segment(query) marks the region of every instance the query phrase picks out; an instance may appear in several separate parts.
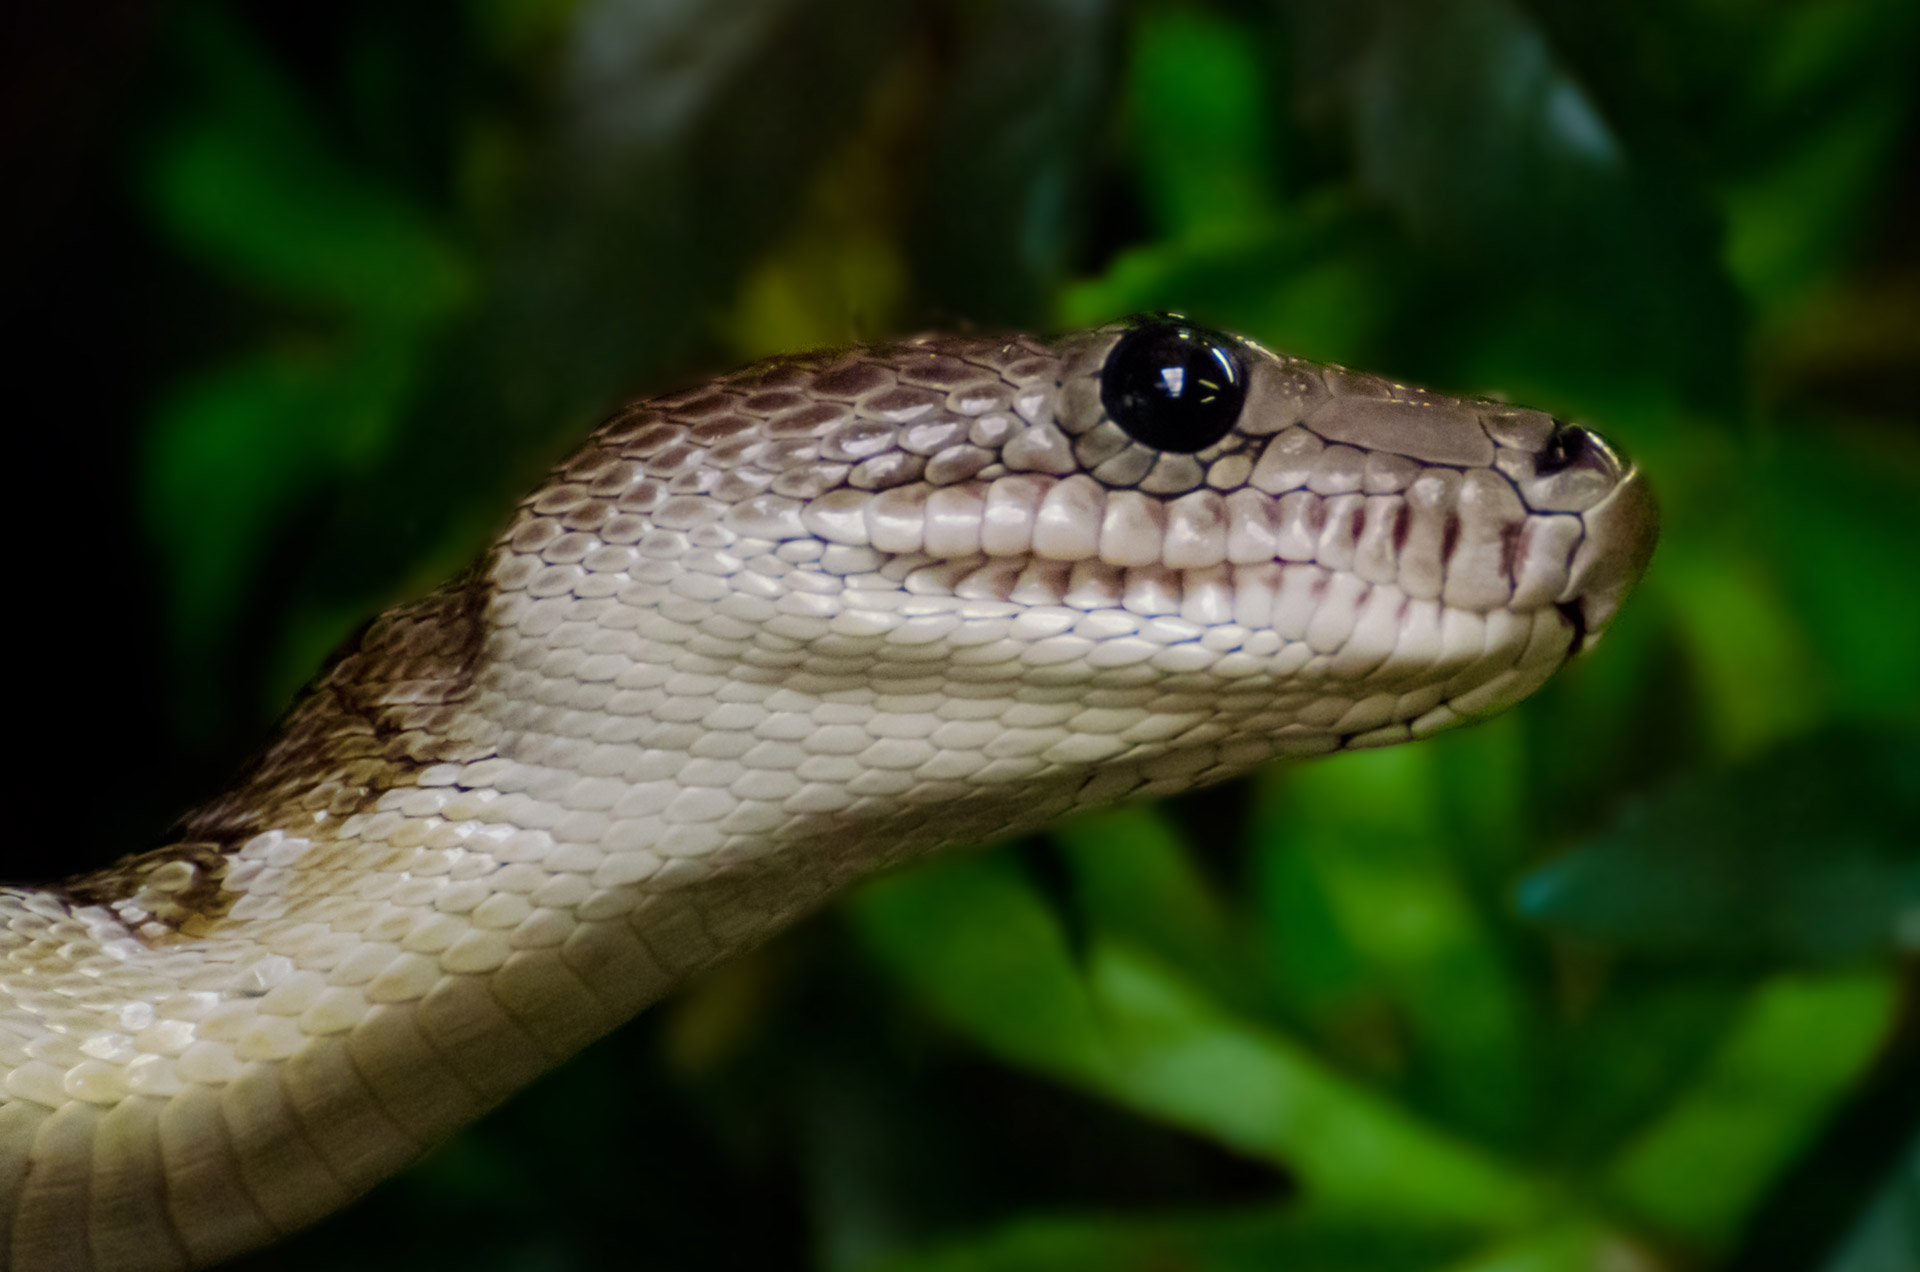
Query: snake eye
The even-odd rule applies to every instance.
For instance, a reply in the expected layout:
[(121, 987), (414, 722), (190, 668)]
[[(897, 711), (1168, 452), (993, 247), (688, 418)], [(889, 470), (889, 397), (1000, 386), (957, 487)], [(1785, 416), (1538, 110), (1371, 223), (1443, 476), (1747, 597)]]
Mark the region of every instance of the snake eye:
[(1232, 342), (1226, 337), (1177, 321), (1158, 319), (1143, 323), (1124, 335), (1111, 351), (1102, 370), (1101, 399), (1107, 415), (1137, 442), (1164, 451), (1191, 453), (1205, 449), (1225, 436), (1237, 422), (1246, 392), (1246, 374)]

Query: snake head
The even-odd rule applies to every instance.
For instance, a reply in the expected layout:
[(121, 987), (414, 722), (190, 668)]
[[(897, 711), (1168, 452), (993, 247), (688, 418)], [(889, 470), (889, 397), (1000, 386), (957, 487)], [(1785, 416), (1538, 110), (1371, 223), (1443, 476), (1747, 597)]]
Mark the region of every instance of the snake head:
[(501, 686), (514, 701), (568, 702), (643, 721), (652, 748), (709, 757), (674, 770), (717, 788), (707, 800), (679, 797), (709, 823), (671, 828), (695, 855), (739, 838), (727, 828), (849, 813), (981, 803), (980, 825), (956, 820), (941, 838), (991, 834), (1060, 811), (1059, 802), (1009, 792), (1064, 791), (1066, 804), (1190, 788), (1268, 758), (1403, 741), (1516, 702), (1602, 633), (1652, 551), (1655, 512), (1641, 476), (1597, 436), (1530, 409), (1441, 395), (1283, 354), (1173, 318), (1158, 316), (1051, 340), (936, 337), (772, 361), (624, 412), (526, 504), (491, 565)]

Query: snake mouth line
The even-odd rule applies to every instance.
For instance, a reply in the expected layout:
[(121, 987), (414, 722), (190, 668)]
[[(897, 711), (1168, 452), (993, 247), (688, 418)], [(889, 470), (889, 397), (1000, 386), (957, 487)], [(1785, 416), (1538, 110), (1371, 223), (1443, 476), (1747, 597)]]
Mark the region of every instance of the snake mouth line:
[(843, 586), (874, 600), (874, 593), (898, 592), (893, 605), (911, 614), (913, 597), (948, 597), (1024, 614), (1047, 609), (1061, 611), (1055, 621), (1067, 623), (1066, 611), (1113, 614), (1110, 625), (1153, 630), (1167, 643), (1196, 639), (1223, 651), (1266, 631), (1283, 643), (1300, 642), (1319, 655), (1346, 655), (1338, 678), (1360, 678), (1399, 647), (1423, 643), (1444, 624), (1483, 626), (1497, 614), (1528, 621), (1545, 606), (1477, 611), (1447, 604), (1441, 597), (1415, 597), (1393, 582), (1376, 582), (1313, 562), (1277, 561), (1176, 570), (1162, 565), (1118, 566), (1102, 561), (1061, 562), (1030, 557), (994, 558), (978, 554), (954, 560), (938, 560), (919, 554), (886, 557), (870, 551), (828, 548), (811, 567), (841, 577)]
[[(769, 495), (744, 501), (727, 512), (726, 525), (739, 533), (777, 543), (816, 541), (872, 570), (881, 559), (904, 563), (887, 571), (897, 579), (929, 566), (950, 573), (943, 587), (967, 586), (969, 596), (1051, 603), (1075, 592), (1148, 614), (1180, 609), (1188, 593), (1201, 610), (1194, 621), (1225, 622), (1239, 608), (1220, 589), (1238, 590), (1247, 569), (1313, 565), (1366, 585), (1397, 587), (1407, 596), (1480, 612), (1501, 608), (1530, 611), (1563, 599), (1585, 531), (1580, 515), (1524, 512), (1498, 475), (1444, 470), (1395, 493), (1201, 492), (1167, 500), (1131, 491), (1106, 492), (1086, 476), (1061, 479), (1029, 474), (945, 486), (911, 485), (878, 492), (842, 488), (803, 502)], [(1515, 515), (1493, 512), (1491, 491), (1501, 491)], [(1170, 598), (1155, 596), (1177, 578), (1183, 585)]]
[(1589, 646), (1588, 624), (1583, 600), (1576, 599), (1556, 603), (1555, 608), (1567, 622), (1572, 631), (1572, 639), (1569, 649), (1569, 659), (1584, 652)]

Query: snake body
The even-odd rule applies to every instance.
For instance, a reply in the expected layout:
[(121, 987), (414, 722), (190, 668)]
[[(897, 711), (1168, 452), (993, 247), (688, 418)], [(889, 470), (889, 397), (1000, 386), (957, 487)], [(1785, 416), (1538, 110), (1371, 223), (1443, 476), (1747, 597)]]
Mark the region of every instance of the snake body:
[(862, 874), (930, 850), (1037, 827), (1074, 809), (1216, 781), (1268, 759), (1405, 741), (1518, 701), (1604, 628), (1653, 547), (1653, 509), (1643, 481), (1598, 439), (1531, 410), (1428, 393), (1222, 337), (1245, 372), (1244, 396), (1224, 437), (1194, 451), (1150, 447), (1116, 423), (1102, 383), (1125, 326), (1049, 340), (943, 337), (776, 360), (620, 412), (527, 499), (479, 566), (436, 592), (381, 616), (316, 684), (242, 783), (184, 821), (178, 841), (55, 886), (0, 891), (0, 1253), (19, 1272), (198, 1268), (324, 1216), (700, 969), (763, 939)]

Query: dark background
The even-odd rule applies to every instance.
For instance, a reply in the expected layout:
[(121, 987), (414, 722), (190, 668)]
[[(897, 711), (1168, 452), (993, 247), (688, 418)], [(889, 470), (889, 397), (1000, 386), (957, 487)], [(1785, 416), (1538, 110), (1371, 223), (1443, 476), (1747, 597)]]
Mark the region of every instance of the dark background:
[(1649, 469), (1667, 518), (1653, 573), (1598, 652), (1516, 712), (1423, 746), (1302, 766), (894, 877), (649, 1013), (350, 1211), (244, 1266), (733, 1269), (1794, 1269), (1883, 1272), (1920, 1266), (1920, 1041), (1912, 972), (1920, 941), (1920, 450), (1914, 385), (1920, 370), (1920, 10), (1908, 0), (1390, 0), (1119, 4), (1088, 0), (346, 0), (332, 6), (102, 0), (6, 8), (0, 29), (11, 503), (10, 878), (49, 879), (147, 845), (242, 762), (332, 644), (380, 607), (443, 578), (482, 546), (510, 500), (614, 402), (773, 352), (936, 327), (1056, 329), (1171, 308), (1284, 349), (1460, 391), (1501, 393), (1595, 425)]

